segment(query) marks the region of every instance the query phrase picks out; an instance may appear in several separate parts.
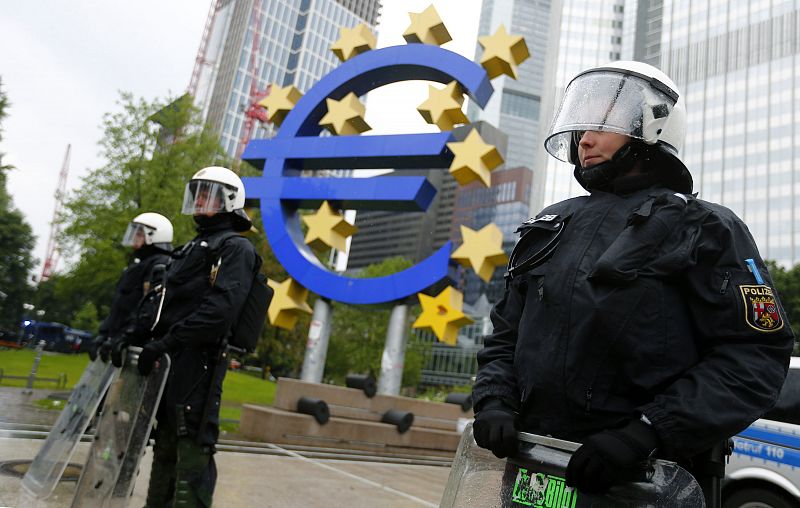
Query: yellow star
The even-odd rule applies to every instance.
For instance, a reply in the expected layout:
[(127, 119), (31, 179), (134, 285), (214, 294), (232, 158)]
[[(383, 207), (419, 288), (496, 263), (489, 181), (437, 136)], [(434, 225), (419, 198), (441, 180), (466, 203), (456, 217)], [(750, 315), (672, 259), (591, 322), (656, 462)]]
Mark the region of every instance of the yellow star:
[(453, 128), (455, 124), (467, 123), (469, 121), (467, 117), (461, 109), (464, 101), (463, 92), (457, 81), (451, 81), (445, 88), (440, 90), (433, 86), (429, 85), (429, 96), (427, 100), (420, 105), (417, 109), (426, 121), (427, 123), (436, 125), (443, 131), (449, 130)]
[(530, 56), (527, 46), (523, 37), (508, 34), (502, 23), (493, 35), (480, 37), (479, 42), (484, 51), (479, 62), (486, 70), (490, 78), (494, 78), (502, 74), (506, 74), (517, 80), (516, 67)]
[(457, 344), (457, 334), (459, 327), (475, 322), (463, 313), (463, 294), (449, 286), (433, 298), (421, 293), (417, 294), (423, 311), (412, 326), (416, 328), (430, 328), (440, 341), (453, 345)]
[(341, 61), (345, 61), (357, 55), (375, 48), (377, 43), (375, 36), (366, 24), (362, 23), (351, 29), (344, 27), (340, 28), (340, 38), (330, 48)]
[(314, 248), (323, 248), (327, 247), (334, 248), (340, 251), (346, 251), (346, 239), (358, 231), (358, 228), (346, 221), (341, 214), (334, 210), (327, 201), (324, 201), (321, 206), (315, 214), (302, 216), (302, 219), (308, 227), (308, 231), (305, 237), (305, 243)]
[(259, 105), (267, 109), (268, 120), (279, 126), (303, 95), (297, 88), (291, 85), (284, 87), (280, 87), (273, 83), (270, 88), (270, 93), (258, 102)]
[(479, 180), (488, 188), (491, 184), (491, 177), (490, 172), (503, 163), (503, 158), (495, 146), (485, 143), (477, 130), (473, 128), (463, 142), (453, 142), (447, 143), (447, 147), (456, 155), (449, 169), (450, 172), (460, 185), (465, 185), (475, 180)]
[(319, 125), (327, 129), (335, 135), (355, 135), (372, 129), (366, 122), (363, 117), (365, 113), (365, 107), (359, 100), (355, 93), (351, 92), (339, 101), (328, 98), (326, 102), (328, 110), (324, 117), (320, 120)]
[(409, 43), (421, 43), (435, 45), (439, 46), (453, 39), (452, 38), (433, 5), (431, 5), (420, 13), (409, 13), (411, 23), (403, 34), (404, 39)]
[(463, 225), (460, 226), (463, 243), (450, 257), (464, 266), (472, 268), (480, 278), (489, 283), (496, 267), (508, 263), (508, 258), (502, 247), (503, 239), (501, 230), (495, 224), (491, 223), (478, 231), (473, 230)]
[(268, 285), (274, 290), (274, 294), (270, 303), (268, 310), (268, 316), (270, 323), (274, 326), (288, 330), (294, 328), (300, 313), (312, 314), (312, 309), (306, 302), (309, 291), (291, 278), (288, 278), (284, 281), (279, 283), (268, 278)]

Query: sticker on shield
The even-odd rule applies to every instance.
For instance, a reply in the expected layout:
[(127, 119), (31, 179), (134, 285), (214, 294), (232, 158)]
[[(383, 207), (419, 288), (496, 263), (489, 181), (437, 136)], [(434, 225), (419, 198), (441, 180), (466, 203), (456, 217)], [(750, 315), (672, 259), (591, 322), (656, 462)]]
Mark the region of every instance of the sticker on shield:
[(542, 473), (531, 472), (524, 468), (519, 468), (515, 482), (511, 500), (515, 503), (534, 508), (575, 508), (577, 500), (577, 492), (571, 488), (566, 486), (564, 479), (559, 477)]
[(770, 332), (779, 330), (783, 328), (784, 324), (772, 289), (765, 285), (741, 285), (739, 287), (744, 303), (745, 319), (748, 325), (754, 329), (763, 332)]

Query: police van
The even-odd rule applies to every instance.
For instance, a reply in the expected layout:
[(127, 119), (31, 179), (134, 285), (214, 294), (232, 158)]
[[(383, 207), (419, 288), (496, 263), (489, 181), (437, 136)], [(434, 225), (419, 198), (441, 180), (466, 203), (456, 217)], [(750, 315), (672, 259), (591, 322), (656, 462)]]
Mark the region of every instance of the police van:
[(723, 508), (800, 508), (800, 357), (792, 357), (788, 375), (775, 408), (734, 438), (734, 450), (726, 469), (726, 476), (723, 486)]

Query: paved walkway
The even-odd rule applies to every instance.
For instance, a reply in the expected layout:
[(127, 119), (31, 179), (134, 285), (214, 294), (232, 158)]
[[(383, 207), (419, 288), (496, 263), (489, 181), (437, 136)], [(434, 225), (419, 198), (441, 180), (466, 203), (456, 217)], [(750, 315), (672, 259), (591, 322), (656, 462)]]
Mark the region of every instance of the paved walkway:
[[(438, 506), (450, 468), (435, 466), (403, 465), (342, 461), (320, 461), (294, 456), (255, 455), (221, 451), (216, 456), (219, 478), (215, 495), (215, 506), (228, 508), (347, 507), (381, 508), (434, 507)], [(0, 438), (0, 461), (32, 459), (43, 441), (39, 440)], [(69, 507), (77, 483), (62, 481), (48, 500), (28, 505), (34, 508)], [(20, 478), (0, 474), (0, 507), (19, 506)], [(137, 507), (144, 505), (150, 470), (151, 449), (147, 450), (130, 506)], [(73, 463), (84, 463), (89, 443), (81, 443), (71, 459)]]

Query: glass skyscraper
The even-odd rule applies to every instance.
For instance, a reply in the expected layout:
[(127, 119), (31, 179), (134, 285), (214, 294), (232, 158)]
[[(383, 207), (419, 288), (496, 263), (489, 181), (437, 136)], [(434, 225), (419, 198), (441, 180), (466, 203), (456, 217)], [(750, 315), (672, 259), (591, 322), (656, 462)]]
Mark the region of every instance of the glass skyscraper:
[[(276, 83), (280, 86), (294, 85), (304, 93), (324, 75), (340, 64), (329, 48), (339, 37), (339, 27), (352, 27), (365, 22), (374, 32), (380, 8), (380, 0), (221, 0), (208, 35), (203, 68), (195, 92), (195, 104), (202, 108), (204, 120), (220, 135), (222, 147), (231, 156), (235, 155), (241, 139), (246, 118), (244, 112), (250, 104), (251, 76), (254, 68), (258, 73), (257, 89), (263, 89), (270, 83)], [(258, 125), (251, 138), (271, 137), (273, 127)], [(250, 69), (254, 32), (259, 33), (258, 52)], [(254, 30), (254, 18), (260, 20), (258, 29)]]
[(796, 1), (766, 0), (739, 2), (728, 0), (665, 0), (660, 10), (651, 11), (649, 16), (661, 18), (659, 61), (655, 63), (675, 80), (685, 97), (688, 123), (686, 140), (681, 155), (692, 174), (700, 198), (718, 202), (730, 208), (747, 222), (763, 256), (785, 264), (798, 263), (800, 256), (800, 179), (796, 151), (800, 136), (800, 96), (796, 91), (800, 86), (800, 3)]
[(549, 39), (551, 43), (547, 49), (545, 83), (542, 100), (540, 130), (533, 167), (535, 172), (540, 168), (546, 168), (544, 184), (534, 187), (531, 197), (531, 214), (535, 214), (545, 206), (572, 196), (585, 194), (584, 189), (573, 179), (573, 166), (557, 161), (546, 152), (543, 145), (556, 109), (559, 105), (567, 84), (580, 71), (621, 58), (623, 38), (623, 21), (627, 7), (625, 0), (564, 0), (558, 3), (560, 16), (555, 16), (550, 28)]
[[(470, 118), (483, 120), (498, 128), (508, 135), (508, 147), (504, 155), (506, 169), (520, 166), (531, 168), (536, 148), (540, 143), (539, 132), (541, 99), (544, 85), (545, 62), (543, 57), (548, 43), (548, 34), (551, 12), (551, 0), (484, 0), (479, 23), (479, 37), (493, 34), (502, 23), (510, 34), (523, 36), (529, 49), (531, 56), (518, 67), (516, 80), (504, 75), (492, 80), (495, 92), (483, 111), (471, 104), (469, 110)], [(479, 45), (475, 60), (480, 58), (482, 51)], [(534, 170), (535, 186), (539, 183)]]

